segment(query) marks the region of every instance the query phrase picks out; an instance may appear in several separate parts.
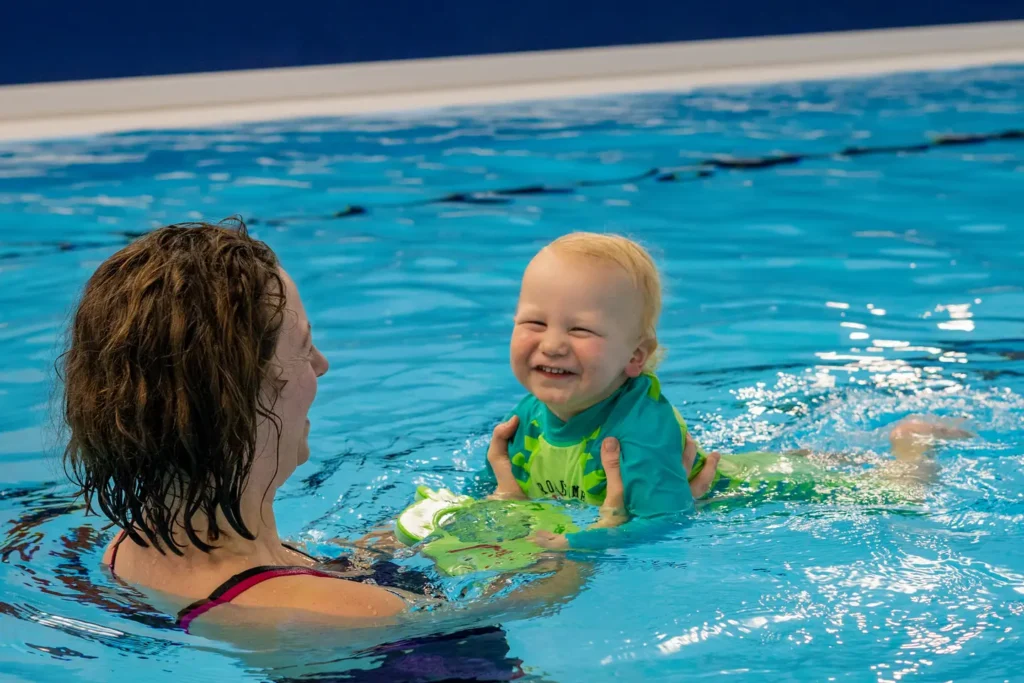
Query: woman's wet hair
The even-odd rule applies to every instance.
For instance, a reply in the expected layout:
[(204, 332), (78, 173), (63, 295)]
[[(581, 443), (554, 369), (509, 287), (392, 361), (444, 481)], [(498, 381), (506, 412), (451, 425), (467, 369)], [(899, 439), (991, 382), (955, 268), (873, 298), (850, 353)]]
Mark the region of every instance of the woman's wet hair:
[(68, 346), (57, 365), (64, 381), (63, 414), (70, 436), (64, 452), (64, 468), (79, 487), (88, 511), (102, 513), (140, 544), (181, 554), (183, 530), (188, 543), (209, 552), (227, 526), (246, 539), (255, 538), (242, 518), (241, 498), (257, 452), (257, 426), (266, 419), (280, 436), (280, 420), (272, 413), (277, 392), (273, 360), (285, 305), (285, 290), (276, 256), (266, 244), (250, 237), (240, 219), (215, 225), (202, 223), (172, 225), (152, 231), (105, 260), (88, 281), (70, 326)]

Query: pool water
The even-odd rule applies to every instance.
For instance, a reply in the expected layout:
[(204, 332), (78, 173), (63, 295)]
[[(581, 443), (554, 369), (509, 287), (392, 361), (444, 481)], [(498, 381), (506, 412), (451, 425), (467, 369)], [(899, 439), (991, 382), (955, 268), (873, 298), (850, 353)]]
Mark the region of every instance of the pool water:
[[(676, 680), (1015, 680), (1024, 624), (1024, 304), (1024, 141), (1012, 138), (912, 149), (937, 134), (992, 134), (1021, 127), (1024, 117), (1024, 68), (1009, 66), (956, 72), (432, 111), (412, 114), (275, 122), (196, 131), (143, 131), (81, 139), (0, 144), (0, 581), (0, 681), (106, 681), (117, 675), (145, 681), (282, 680), (330, 670), (334, 680), (402, 680), (401, 671), (484, 679), (518, 676), (537, 681)], [(465, 489), (482, 465), (489, 429), (522, 395), (507, 365), (507, 346), (519, 275), (534, 251), (554, 237), (576, 229), (624, 232), (649, 245), (664, 271), (667, 292), (660, 336), (669, 353), (660, 370), (663, 387), (705, 447), (723, 450), (812, 449), (825, 465), (849, 472), (871, 471), (887, 461), (886, 426), (914, 412), (964, 419), (978, 437), (938, 449), (939, 476), (918, 505), (777, 501), (699, 511), (658, 541), (612, 551), (591, 562), (580, 592), (544, 610), (511, 611), (469, 635), (353, 654), (330, 637), (271, 656), (168, 629), (168, 619), (111, 579), (98, 560), (113, 531), (80, 510), (62, 479), (52, 404), (52, 368), (68, 312), (96, 264), (140, 233), (168, 222), (220, 219), (235, 213), (274, 248), (300, 287), (320, 347), (332, 363), (310, 415), (312, 459), (280, 492), (277, 517), (283, 534), (300, 542), (355, 537), (404, 508), (419, 484)], [(700, 163), (712, 157), (774, 158), (805, 154), (794, 162), (731, 168)], [(491, 667), (459, 669), (458, 648), (469, 649)], [(869, 155), (836, 155), (846, 147), (912, 147)]]

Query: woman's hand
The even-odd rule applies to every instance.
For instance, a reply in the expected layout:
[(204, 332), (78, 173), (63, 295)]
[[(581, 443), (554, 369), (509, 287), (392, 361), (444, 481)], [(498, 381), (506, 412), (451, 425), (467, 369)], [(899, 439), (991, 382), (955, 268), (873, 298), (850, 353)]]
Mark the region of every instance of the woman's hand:
[(599, 511), (599, 519), (592, 527), (597, 528), (610, 528), (620, 526), (629, 520), (629, 514), (624, 503), (624, 487), (621, 472), (620, 456), (621, 454), (619, 441), (613, 437), (609, 437), (603, 440), (601, 448), (601, 462), (606, 475), (606, 498)]
[(488, 498), (500, 500), (525, 500), (526, 498), (512, 472), (508, 444), (514, 436), (519, 424), (518, 416), (513, 415), (509, 420), (496, 426), (493, 431), (491, 440), (487, 454), (487, 460), (497, 480), (497, 486), (493, 494)]
[[(706, 460), (700, 472), (689, 483), (691, 494), (694, 500), (698, 500), (707, 494), (714, 480), (721, 454), (716, 451), (705, 454)], [(687, 434), (684, 446), (683, 457), (684, 470), (689, 474), (695, 462), (699, 444)]]

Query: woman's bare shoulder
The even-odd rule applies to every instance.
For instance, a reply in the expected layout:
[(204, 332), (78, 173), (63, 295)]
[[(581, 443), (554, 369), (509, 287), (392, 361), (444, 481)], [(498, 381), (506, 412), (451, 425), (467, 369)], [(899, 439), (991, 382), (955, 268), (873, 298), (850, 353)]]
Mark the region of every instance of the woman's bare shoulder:
[(377, 586), (335, 577), (311, 575), (293, 575), (273, 578), (251, 587), (231, 602), (236, 605), (246, 607), (286, 608), (315, 614), (369, 620), (391, 617), (407, 610), (408, 605), (406, 601), (390, 590)]

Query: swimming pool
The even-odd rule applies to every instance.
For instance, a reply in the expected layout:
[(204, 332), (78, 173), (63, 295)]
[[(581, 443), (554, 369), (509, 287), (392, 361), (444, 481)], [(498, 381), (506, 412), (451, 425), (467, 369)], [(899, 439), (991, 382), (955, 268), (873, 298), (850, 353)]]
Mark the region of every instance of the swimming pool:
[[(100, 569), (99, 556), (110, 533), (75, 507), (51, 454), (57, 441), (49, 414), (51, 368), (67, 312), (92, 268), (139, 232), (167, 222), (241, 214), (274, 247), (302, 290), (320, 345), (332, 363), (312, 411), (311, 462), (282, 490), (278, 524), (293, 539), (353, 537), (403, 508), (419, 483), (461, 488), (483, 463), (487, 434), (522, 393), (507, 367), (507, 342), (519, 274), (539, 245), (572, 229), (620, 231), (652, 247), (666, 275), (667, 297), (660, 333), (669, 353), (660, 371), (663, 386), (705, 445), (723, 450), (805, 448), (851, 455), (825, 460), (841, 470), (869, 470), (885, 458), (885, 425), (916, 411), (966, 417), (979, 438), (940, 449), (941, 476), (922, 506), (784, 503), (702, 512), (658, 543), (617, 550), (600, 558), (579, 595), (540, 614), (509, 615), (494, 629), (460, 639), (502, 671), (544, 681), (728, 678), (732, 680), (1013, 680), (1024, 624), (1024, 329), (1022, 140), (1007, 138), (913, 149), (934, 134), (990, 134), (1022, 127), (1024, 67), (1001, 67), (957, 72), (437, 111), (405, 115), (292, 121), (196, 131), (145, 131), (83, 139), (0, 145), (0, 513), (3, 521), (0, 671), (8, 681), (109, 680), (115, 673), (149, 681), (286, 679), (312, 671), (357, 669), (341, 680), (372, 680), (374, 666), (428, 667), (451, 652), (435, 642), (403, 665), (381, 649), (354, 655), (321, 642), (273, 657), (178, 633)], [(834, 154), (850, 147), (903, 147), (876, 154)], [(771, 163), (700, 163), (716, 154)]]

